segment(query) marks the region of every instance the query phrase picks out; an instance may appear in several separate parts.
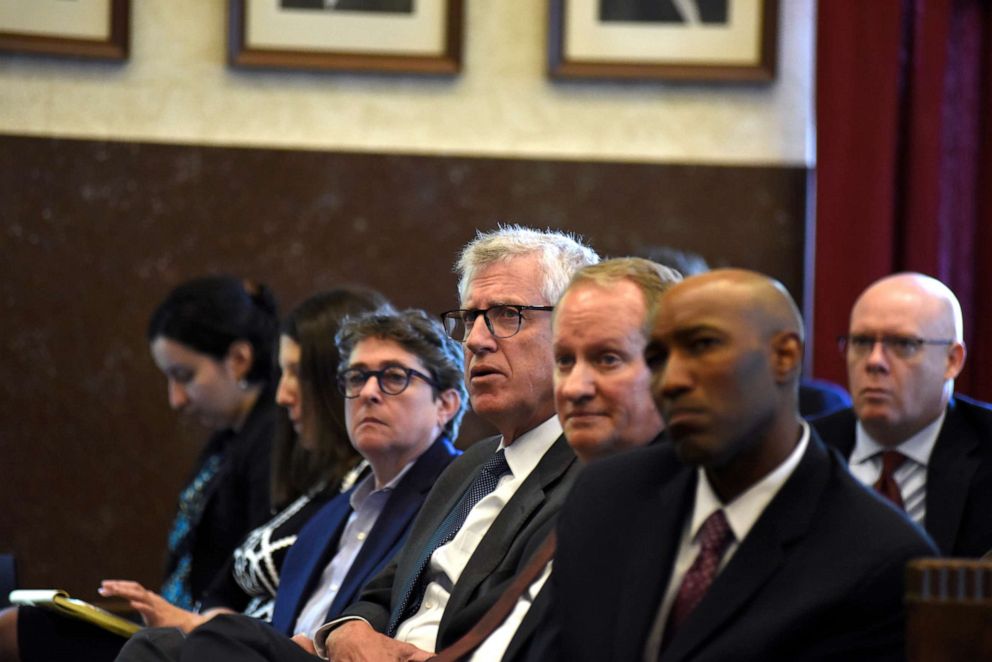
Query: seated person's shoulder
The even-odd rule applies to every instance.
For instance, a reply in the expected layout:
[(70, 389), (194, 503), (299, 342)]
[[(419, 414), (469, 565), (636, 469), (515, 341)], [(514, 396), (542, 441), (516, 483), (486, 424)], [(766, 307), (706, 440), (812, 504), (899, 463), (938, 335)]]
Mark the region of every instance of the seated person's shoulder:
[(955, 407), (963, 416), (984, 433), (992, 435), (992, 404), (976, 400), (967, 396), (955, 394), (953, 402)]
[(927, 533), (870, 488), (861, 484), (849, 473), (841, 460), (835, 456), (834, 488), (827, 493), (819, 520), (827, 529), (834, 528), (839, 536), (843, 536), (845, 545), (851, 552), (870, 556), (874, 553), (883, 556), (899, 550), (908, 557), (934, 555), (938, 554), (936, 547)]

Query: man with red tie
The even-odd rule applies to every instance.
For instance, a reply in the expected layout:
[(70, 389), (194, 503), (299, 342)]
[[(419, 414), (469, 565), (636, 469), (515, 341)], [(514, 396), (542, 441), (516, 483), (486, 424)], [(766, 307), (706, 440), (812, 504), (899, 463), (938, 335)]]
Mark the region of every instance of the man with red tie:
[(581, 475), (560, 516), (548, 623), (535, 643), (533, 659), (586, 660), (896, 660), (904, 657), (903, 569), (908, 560), (937, 552), (923, 531), (853, 479), (841, 459), (831, 454), (798, 414), (798, 383), (803, 351), (802, 321), (795, 304), (779, 283), (757, 273), (740, 270), (717, 270), (677, 283), (661, 296), (646, 357), (653, 374), (652, 390), (672, 443), (655, 444), (594, 463)]
[(844, 454), (855, 477), (875, 489), (927, 530), (943, 553), (954, 556), (977, 557), (992, 549), (992, 416), (992, 407), (954, 394), (954, 380), (963, 368), (966, 351), (963, 341), (961, 308), (954, 294), (943, 283), (918, 273), (901, 273), (886, 277), (869, 286), (858, 298), (852, 310), (848, 335), (841, 339), (846, 358), (853, 408), (813, 421), (820, 435)]

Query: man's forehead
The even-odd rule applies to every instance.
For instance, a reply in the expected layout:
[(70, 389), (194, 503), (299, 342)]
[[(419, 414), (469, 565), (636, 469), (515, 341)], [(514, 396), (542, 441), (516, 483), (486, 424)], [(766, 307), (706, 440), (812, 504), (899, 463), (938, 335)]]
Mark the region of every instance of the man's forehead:
[(923, 296), (922, 293), (903, 290), (891, 291), (880, 290), (869, 292), (856, 303), (852, 311), (851, 321), (852, 326), (865, 325), (899, 325), (909, 327), (924, 326), (938, 321), (945, 316), (945, 307), (942, 302), (934, 298)]
[(660, 300), (654, 326), (656, 330), (670, 333), (700, 326), (722, 326), (732, 319), (738, 319), (740, 315), (740, 298), (729, 297), (725, 289), (712, 287), (706, 284), (702, 286), (681, 288), (677, 286), (666, 292)]
[(536, 255), (517, 256), (507, 261), (495, 262), (479, 269), (469, 282), (464, 303), (469, 303), (474, 307), (485, 307), (501, 303), (510, 303), (534, 305), (538, 302), (536, 298), (541, 296), (544, 274)]

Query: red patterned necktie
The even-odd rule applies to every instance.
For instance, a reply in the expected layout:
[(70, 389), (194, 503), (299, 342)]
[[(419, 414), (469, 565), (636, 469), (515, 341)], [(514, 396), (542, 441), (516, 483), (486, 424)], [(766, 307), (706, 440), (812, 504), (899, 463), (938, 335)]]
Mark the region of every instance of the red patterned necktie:
[(721, 559), (734, 538), (733, 534), (722, 510), (717, 510), (704, 521), (697, 537), (700, 544), (700, 552), (685, 575), (668, 617), (663, 639), (666, 644), (704, 597), (717, 573)]
[(894, 504), (900, 509), (904, 510), (904, 505), (899, 486), (894, 477), (894, 473), (904, 462), (908, 458), (897, 451), (884, 451), (882, 454), (882, 470), (878, 479), (874, 485), (874, 489)]

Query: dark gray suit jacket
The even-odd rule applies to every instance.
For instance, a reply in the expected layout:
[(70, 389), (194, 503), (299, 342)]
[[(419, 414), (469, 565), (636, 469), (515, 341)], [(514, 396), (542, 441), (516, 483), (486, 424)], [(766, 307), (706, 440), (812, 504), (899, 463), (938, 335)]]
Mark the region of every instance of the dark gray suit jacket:
[[(927, 494), (924, 527), (944, 554), (960, 557), (979, 557), (992, 550), (992, 409), (989, 405), (958, 395), (950, 400), (944, 422), (934, 446), (927, 470), (926, 485)], [(834, 446), (847, 458), (852, 454), (856, 438), (856, 418), (852, 409), (848, 409), (811, 422), (827, 444)]]
[[(813, 434), (799, 465), (769, 504), (662, 655), (661, 660), (725, 661), (810, 660), (896, 660), (904, 658), (903, 568), (909, 559), (937, 553), (923, 531), (859, 483), (848, 473), (844, 461)], [(685, 519), (692, 511), (698, 471), (679, 462), (670, 443), (636, 450), (594, 463), (585, 469), (562, 512), (558, 527), (559, 542), (551, 579), (554, 603), (532, 659), (605, 662), (641, 660), (646, 642), (672, 572)]]
[[(533, 538), (546, 532), (548, 523), (558, 512), (581, 467), (564, 437), (560, 436), (506, 505), (482, 540), (455, 584), (441, 621), (436, 645), (438, 650), (454, 642), (478, 621), (500, 595), (526, 561), (525, 552)], [(340, 616), (356, 616), (367, 619), (378, 632), (386, 632), (392, 611), (401, 599), (400, 591), (413, 572), (422, 548), (469, 485), (480, 467), (497, 450), (499, 438), (492, 438), (474, 444), (443, 473), (422, 507), (406, 544), (393, 562), (368, 583), (357, 603), (344, 610)]]

